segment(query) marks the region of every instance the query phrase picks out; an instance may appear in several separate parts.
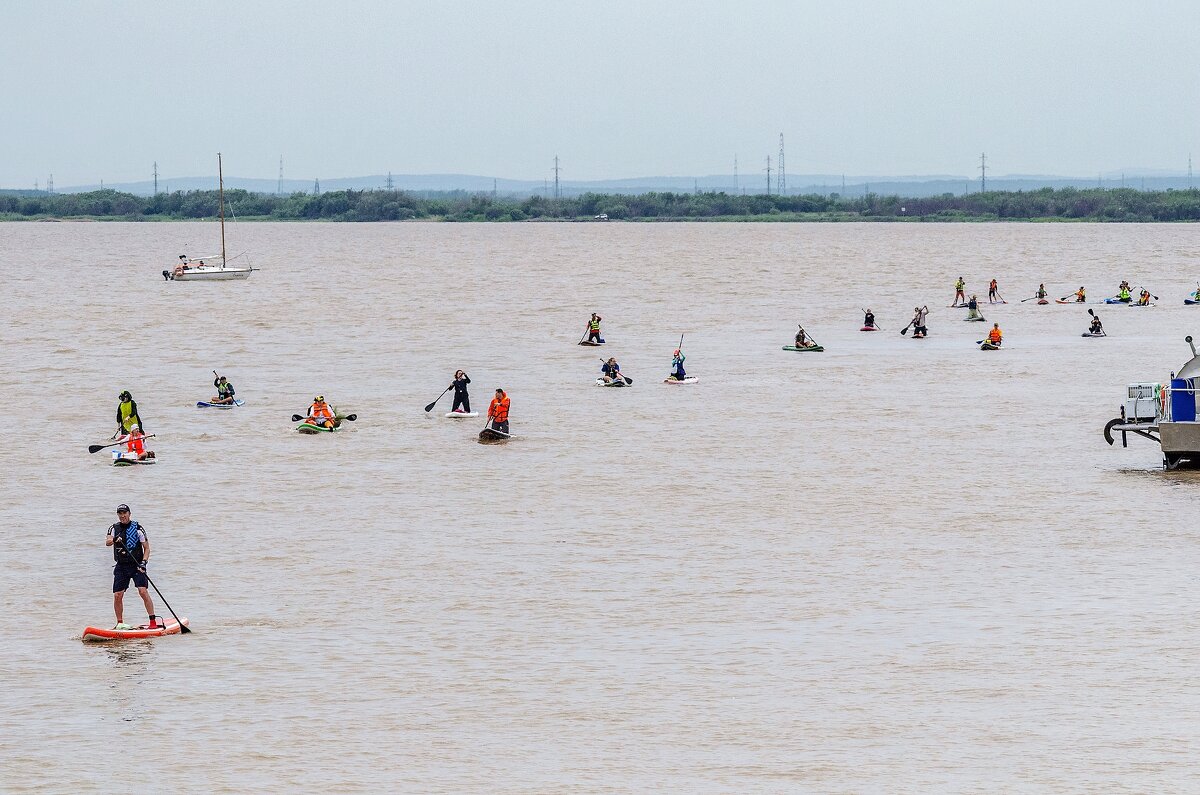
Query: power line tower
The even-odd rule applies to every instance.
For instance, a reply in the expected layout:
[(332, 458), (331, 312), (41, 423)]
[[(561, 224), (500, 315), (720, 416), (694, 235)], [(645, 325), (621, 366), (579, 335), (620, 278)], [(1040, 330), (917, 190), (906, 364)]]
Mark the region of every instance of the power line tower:
[(779, 150), (777, 164), (777, 194), (781, 196), (786, 195), (787, 188), (785, 163), (784, 142), (784, 136), (782, 131), (779, 136)]
[(48, 193), (54, 193), (54, 183), (53, 174), (50, 174), (47, 183), (47, 189), (46, 189)]
[(738, 157), (735, 152), (733, 162), (734, 190), (734, 194), (736, 195), (740, 193), (740, 183), (738, 169)]
[(980, 192), (982, 193), (986, 192), (986, 153), (981, 153), (980, 162), (981, 182), (980, 180), (981, 187)]
[(153, 172), (154, 194), (156, 197), (158, 194), (158, 174), (157, 163), (158, 162), (154, 161), (153, 166)]
[(279, 161), (279, 167), (277, 183), (277, 196), (282, 194), (283, 165), (283, 157), (281, 154)]
[(386, 188), (389, 192), (394, 190), (394, 183), (392, 174), (389, 170), (386, 180)]
[(1192, 178), (1192, 157), (1189, 153), (1188, 162), (1188, 187), (1190, 191), (1193, 187)]
[(497, 179), (493, 178), (492, 198), (494, 202), (497, 197)]
[(767, 155), (766, 162), (766, 168), (764, 169), (766, 173), (766, 195), (771, 196), (771, 178), (772, 164), (771, 157)]
[(320, 187), (319, 178), (314, 179), (314, 187), (313, 191), (314, 195), (320, 195)]
[(559, 176), (560, 170), (559, 161), (559, 157), (556, 155), (554, 159), (554, 196), (556, 200), (561, 197)]

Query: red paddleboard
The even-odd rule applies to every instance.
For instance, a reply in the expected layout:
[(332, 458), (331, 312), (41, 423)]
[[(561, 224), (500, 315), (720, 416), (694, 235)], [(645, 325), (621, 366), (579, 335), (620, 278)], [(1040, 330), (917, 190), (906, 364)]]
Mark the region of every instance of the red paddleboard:
[[(101, 642), (115, 640), (149, 638), (181, 633), (180, 623), (171, 618), (166, 620), (163, 627), (151, 629), (146, 625), (126, 630), (120, 630), (108, 628), (86, 627), (82, 636), (83, 642)], [(184, 626), (188, 626), (188, 620), (185, 616), (181, 621)]]
[(872, 326), (864, 326), (860, 328), (860, 331), (868, 332), (869, 331), (879, 331), (878, 327)]

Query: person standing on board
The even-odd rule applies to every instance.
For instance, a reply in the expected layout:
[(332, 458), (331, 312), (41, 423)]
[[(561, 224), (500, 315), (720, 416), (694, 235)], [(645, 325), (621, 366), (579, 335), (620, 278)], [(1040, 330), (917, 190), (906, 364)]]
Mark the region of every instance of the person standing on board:
[(965, 280), (960, 276), (955, 284), (955, 296), (951, 306), (956, 307), (966, 303), (965, 294)]
[(233, 386), (227, 380), (225, 376), (217, 376), (214, 380), (214, 386), (217, 390), (218, 394), (210, 402), (216, 404), (233, 404), (235, 397), (235, 391)]
[(1035, 296), (1039, 301), (1047, 299), (1048, 293), (1043, 283), (1040, 283), (1038, 289), (1035, 294)]
[(1004, 303), (1003, 299), (999, 297), (997, 280), (994, 278), (990, 281), (988, 297), (989, 303)]
[(154, 607), (148, 591), (148, 579), (146, 575), (146, 567), (150, 558), (150, 545), (143, 527), (131, 518), (128, 505), (122, 504), (117, 507), (117, 522), (109, 527), (106, 538), (106, 546), (113, 547), (114, 564), (113, 596), (116, 621), (115, 629), (134, 629), (123, 621), (123, 597), (132, 579), (147, 612), (149, 628), (158, 628), (163, 626), (161, 619), (154, 612)]
[(469, 397), (467, 387), (472, 382), (463, 370), (457, 370), (450, 386), (454, 389), (454, 400), (451, 412), (470, 413)]
[(599, 344), (603, 341), (600, 332), (600, 326), (602, 319), (598, 314), (592, 313), (591, 318), (587, 326), (587, 341)]
[(911, 323), (914, 331), (913, 338), (924, 338), (927, 334), (926, 319), (929, 309), (927, 305), (919, 307), (914, 307), (914, 317)]
[(491, 428), (509, 435), (509, 419), (510, 399), (502, 388), (497, 388), (488, 410), (488, 416)]
[(123, 391), (119, 396), (119, 404), (116, 414), (118, 429), (114, 437), (118, 435), (128, 435), (135, 426), (145, 428), (139, 414), (137, 405), (128, 391)]
[(871, 309), (866, 309), (864, 312), (864, 317), (863, 328), (875, 328), (875, 317)]

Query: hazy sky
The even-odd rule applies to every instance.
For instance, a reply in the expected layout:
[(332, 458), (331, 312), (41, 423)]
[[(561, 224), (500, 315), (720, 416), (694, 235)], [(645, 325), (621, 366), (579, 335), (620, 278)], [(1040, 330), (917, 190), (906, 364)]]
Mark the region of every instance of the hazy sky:
[(58, 186), (147, 179), (155, 159), (163, 177), (214, 174), (216, 151), (225, 152), (227, 174), (274, 179), (282, 153), (288, 179), (385, 173), (469, 173), (536, 180), (548, 176), (554, 154), (561, 156), (564, 179), (729, 173), (736, 152), (744, 175), (758, 172), (786, 133), (788, 173), (907, 174), (974, 174), (980, 151), (987, 151), (993, 174), (1048, 173), (1082, 176), (1135, 167), (1184, 170), (1192, 152), (1200, 170), (1200, 47), (1200, 4), (1192, 0), (911, 0), (906, 2), (645, 0), (321, 2), (72, 2), (0, 0), (0, 187), (27, 187), (53, 173)]

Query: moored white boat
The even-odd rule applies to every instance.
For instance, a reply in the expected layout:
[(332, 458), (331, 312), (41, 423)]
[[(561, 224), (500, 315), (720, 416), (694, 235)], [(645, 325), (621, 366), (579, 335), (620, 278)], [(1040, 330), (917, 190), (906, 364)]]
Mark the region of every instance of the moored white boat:
[(208, 281), (243, 280), (248, 278), (254, 269), (248, 265), (230, 267), (226, 253), (223, 183), (223, 172), (221, 156), (218, 152), (219, 186), (219, 213), (221, 233), (221, 253), (210, 257), (192, 258), (185, 255), (179, 255), (180, 262), (171, 269), (162, 271), (163, 279), (169, 281)]

